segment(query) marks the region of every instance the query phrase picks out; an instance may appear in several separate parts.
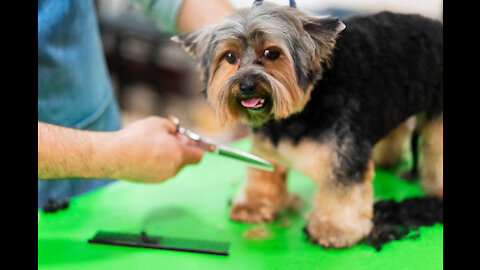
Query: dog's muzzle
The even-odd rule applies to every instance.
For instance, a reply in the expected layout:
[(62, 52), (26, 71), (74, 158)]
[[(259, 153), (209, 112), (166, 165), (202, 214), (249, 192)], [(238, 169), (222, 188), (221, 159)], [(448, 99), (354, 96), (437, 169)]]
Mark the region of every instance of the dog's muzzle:
[(238, 105), (242, 108), (248, 111), (257, 111), (266, 108), (269, 101), (271, 101), (271, 92), (265, 79), (262, 75), (261, 71), (254, 69), (250, 69), (246, 70), (242, 70), (237, 72), (232, 79), (232, 84), (238, 84), (238, 91), (234, 92), (234, 97)]

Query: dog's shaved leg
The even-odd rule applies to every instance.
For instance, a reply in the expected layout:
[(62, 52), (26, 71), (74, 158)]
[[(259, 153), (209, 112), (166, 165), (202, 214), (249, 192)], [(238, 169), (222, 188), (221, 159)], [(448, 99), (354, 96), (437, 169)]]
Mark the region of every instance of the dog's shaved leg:
[(319, 187), (314, 197), (314, 209), (307, 215), (308, 223), (307, 230), (311, 237), (324, 247), (330, 247), (339, 248), (352, 246), (369, 234), (373, 225), (371, 220), (373, 213), (373, 190), (372, 181), (374, 176), (373, 161), (369, 161), (369, 170), (365, 172), (363, 181), (359, 182), (354, 182), (346, 185), (339, 182), (335, 179), (318, 179)]
[[(270, 172), (250, 167), (247, 172), (247, 178), (242, 188), (232, 202), (232, 207), (230, 213), (231, 219), (246, 222), (258, 222), (271, 221), (275, 219), (275, 215), (282, 206), (287, 196), (286, 179), (288, 168), (284, 166), (274, 162), (274, 171)], [(266, 145), (254, 137), (252, 145), (252, 153), (267, 158), (271, 158), (274, 154), (274, 148)]]
[(434, 195), (443, 198), (443, 114), (433, 119), (426, 123), (421, 132), (422, 137), (421, 150), (423, 154), (423, 158), (420, 162), (420, 173), (422, 178), (420, 183), (425, 193), (429, 195)]
[(254, 168), (248, 168), (247, 177), (244, 186), (233, 200), (230, 215), (231, 219), (246, 222), (261, 222), (274, 220), (278, 211), (281, 207), (287, 195), (286, 182), (286, 168), (276, 164), (273, 172), (269, 172)]
[[(340, 156), (344, 156), (345, 152), (339, 156), (339, 151), (346, 151), (346, 146), (340, 148), (334, 140), (320, 142), (307, 139), (295, 144), (289, 141), (281, 141), (276, 149), (279, 161), (283, 161), (299, 171), (311, 177), (319, 186), (314, 198), (314, 209), (307, 215), (308, 223), (307, 229), (312, 238), (322, 245), (330, 247), (345, 247), (353, 245), (368, 235), (372, 227), (371, 219), (373, 214), (373, 191), (372, 182), (374, 175), (374, 164), (372, 160), (364, 162), (367, 168), (363, 174), (358, 174), (359, 179), (347, 179), (339, 182), (338, 172), (344, 170), (341, 164)], [(346, 154), (349, 156), (354, 154)]]
[(416, 119), (413, 115), (404, 122), (391, 131), (390, 131), (388, 135), (377, 143), (374, 148), (373, 153), (373, 160), (377, 166), (385, 167), (389, 167), (397, 165), (405, 156), (409, 150), (410, 147), (411, 137), (416, 125)]

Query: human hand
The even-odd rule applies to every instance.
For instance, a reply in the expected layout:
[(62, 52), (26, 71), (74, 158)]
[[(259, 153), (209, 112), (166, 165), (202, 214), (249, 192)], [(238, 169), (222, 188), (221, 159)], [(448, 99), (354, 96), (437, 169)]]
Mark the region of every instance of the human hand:
[(181, 134), (177, 134), (175, 125), (165, 118), (157, 117), (149, 117), (134, 122), (122, 129), (113, 133), (106, 143), (108, 151), (106, 155), (110, 160), (106, 160), (107, 168), (114, 177), (114, 178), (137, 182), (154, 183), (161, 182), (174, 176), (187, 164), (199, 163), (203, 155), (203, 150), (193, 146), (189, 146), (185, 143), (187, 139)]

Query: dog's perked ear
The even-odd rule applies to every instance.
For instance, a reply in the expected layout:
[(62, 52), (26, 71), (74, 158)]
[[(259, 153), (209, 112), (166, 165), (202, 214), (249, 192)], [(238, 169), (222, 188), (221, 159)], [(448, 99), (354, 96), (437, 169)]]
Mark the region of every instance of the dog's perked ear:
[(303, 29), (308, 32), (312, 38), (325, 43), (332, 39), (336, 37), (336, 35), (345, 29), (346, 25), (337, 18), (323, 17), (308, 17), (302, 19)]
[(326, 61), (332, 50), (335, 44), (335, 39), (339, 33), (345, 29), (346, 25), (337, 18), (325, 17), (312, 17), (310, 16), (302, 18), (302, 24), (304, 29), (318, 46), (316, 52), (316, 57), (323, 62)]
[(208, 43), (207, 41), (210, 36), (211, 30), (214, 26), (208, 26), (201, 29), (188, 33), (177, 35), (172, 37), (171, 40), (175, 42), (180, 43), (187, 52), (192, 56), (194, 60), (198, 63), (200, 56), (204, 54)]

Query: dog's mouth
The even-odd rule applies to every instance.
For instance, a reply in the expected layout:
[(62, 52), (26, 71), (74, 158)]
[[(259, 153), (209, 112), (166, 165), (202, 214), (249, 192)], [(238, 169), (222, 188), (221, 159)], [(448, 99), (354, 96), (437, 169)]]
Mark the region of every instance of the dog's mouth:
[(257, 110), (263, 108), (266, 103), (266, 99), (265, 98), (257, 97), (252, 97), (254, 98), (250, 98), (242, 99), (240, 101), (241, 105), (246, 108), (252, 110)]
[(248, 97), (244, 96), (240, 97), (237, 97), (237, 103), (239, 107), (243, 108), (243, 112), (244, 120), (250, 125), (254, 126), (258, 126), (264, 123), (270, 119), (273, 105), (272, 98), (267, 95), (257, 96), (253, 96)]
[(252, 93), (243, 93), (240, 91), (233, 91), (229, 99), (229, 106), (232, 110), (237, 111), (238, 118), (242, 121), (252, 126), (258, 126), (262, 124), (271, 119), (274, 102), (274, 99), (271, 90), (267, 87), (260, 84), (256, 87)]

